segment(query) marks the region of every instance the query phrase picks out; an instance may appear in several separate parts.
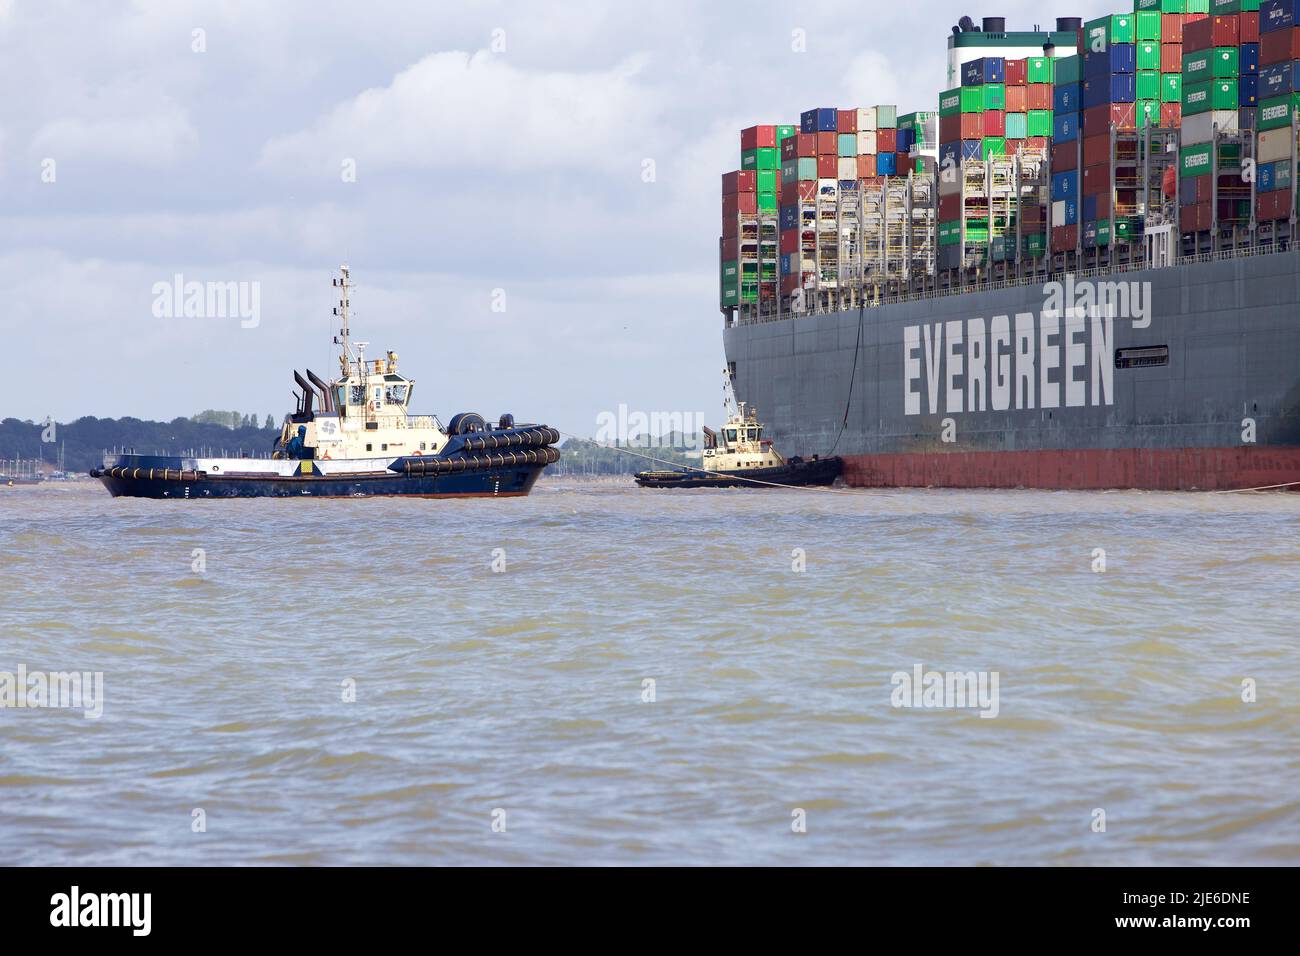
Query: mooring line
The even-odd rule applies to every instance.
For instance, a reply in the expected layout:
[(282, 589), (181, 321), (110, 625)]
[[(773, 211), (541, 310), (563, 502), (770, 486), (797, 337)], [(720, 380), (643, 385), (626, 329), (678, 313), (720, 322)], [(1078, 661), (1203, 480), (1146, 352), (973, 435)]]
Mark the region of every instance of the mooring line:
[(1217, 494), (1233, 494), (1277, 489), (1300, 486), (1300, 481), (1294, 481), (1279, 484), (1249, 488), (1216, 490), (1210, 493)]

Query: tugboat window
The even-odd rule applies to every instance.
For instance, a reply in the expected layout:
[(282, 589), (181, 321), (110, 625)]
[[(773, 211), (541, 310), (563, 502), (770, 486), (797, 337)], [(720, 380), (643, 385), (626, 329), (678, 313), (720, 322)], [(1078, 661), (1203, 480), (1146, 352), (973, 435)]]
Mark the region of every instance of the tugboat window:
[(726, 439), (729, 444), (737, 442), (737, 430), (733, 428), (725, 430)]
[(364, 403), (364, 386), (358, 385), (353, 385), (351, 388), (351, 400), (350, 404), (359, 405)]

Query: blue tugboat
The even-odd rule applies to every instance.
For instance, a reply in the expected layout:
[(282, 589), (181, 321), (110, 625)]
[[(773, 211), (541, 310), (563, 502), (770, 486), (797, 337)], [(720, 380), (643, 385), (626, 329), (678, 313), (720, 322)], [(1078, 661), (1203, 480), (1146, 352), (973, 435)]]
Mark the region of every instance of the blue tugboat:
[(333, 283), (340, 291), (340, 333), (333, 341), (341, 347), (339, 378), (326, 382), (307, 369), (306, 379), (296, 371), (297, 409), (286, 417), (270, 459), (212, 458), (128, 454), (110, 455), (102, 468), (90, 471), (116, 497), (178, 498), (407, 496), (433, 498), (458, 497), (514, 497), (527, 495), (546, 466), (559, 460), (559, 432), (544, 425), (518, 424), (508, 413), (492, 424), (476, 413), (457, 413), (445, 427), (436, 416), (416, 416), (408, 411), (415, 381), (400, 374), (394, 351), (375, 361), (364, 358), (365, 342), (352, 342), (348, 325), (350, 274), (345, 265)]

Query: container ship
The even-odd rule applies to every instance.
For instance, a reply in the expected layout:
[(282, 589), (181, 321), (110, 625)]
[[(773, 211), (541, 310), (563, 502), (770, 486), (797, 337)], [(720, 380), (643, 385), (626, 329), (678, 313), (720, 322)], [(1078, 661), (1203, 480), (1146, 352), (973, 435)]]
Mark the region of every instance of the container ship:
[(720, 298), (725, 353), (737, 396), (762, 412), (771, 438), (796, 455), (840, 455), (849, 485), (1204, 490), (1300, 486), (1300, 245), (1296, 244), (1297, 107), (1300, 103), (1300, 0), (1135, 0), (1134, 9), (1087, 21), (1060, 17), (1051, 29), (1008, 31), (1002, 18), (962, 19), (948, 36), (948, 86), (932, 110), (900, 114), (895, 106), (809, 109), (792, 125), (757, 125), (741, 131), (741, 168), (723, 175)]

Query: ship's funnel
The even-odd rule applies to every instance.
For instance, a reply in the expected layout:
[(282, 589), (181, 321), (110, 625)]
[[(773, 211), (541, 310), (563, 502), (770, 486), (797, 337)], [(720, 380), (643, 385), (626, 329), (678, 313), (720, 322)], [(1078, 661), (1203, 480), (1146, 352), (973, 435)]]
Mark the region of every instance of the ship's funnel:
[(306, 416), (310, 417), (312, 413), (313, 403), (315, 393), (306, 380), (299, 374), (297, 370), (294, 370), (294, 379), (303, 392), (303, 404), (302, 413)]
[(308, 378), (318, 391), (321, 397), (321, 408), (323, 412), (328, 413), (336, 412), (332, 395), (326, 383), (323, 381), (308, 368), (306, 372)]
[(1056, 19), (1056, 32), (1074, 32), (1081, 28), (1082, 24), (1082, 19), (1078, 17), (1064, 17)]
[(984, 17), (982, 20), (982, 32), (989, 33), (1001, 33), (1005, 32), (1006, 26), (1006, 20), (1002, 17)]
[(967, 16), (962, 16), (957, 24), (962, 32), (975, 32), (975, 26), (971, 17)]

